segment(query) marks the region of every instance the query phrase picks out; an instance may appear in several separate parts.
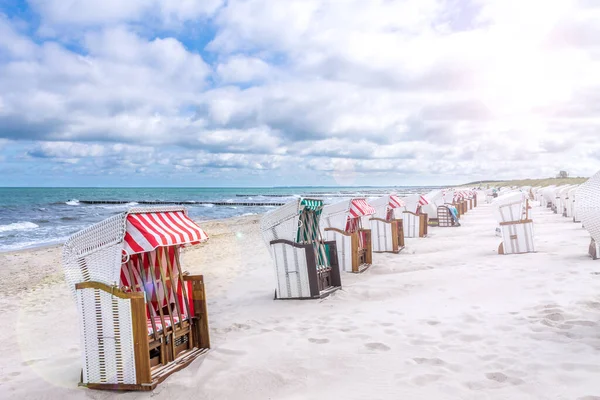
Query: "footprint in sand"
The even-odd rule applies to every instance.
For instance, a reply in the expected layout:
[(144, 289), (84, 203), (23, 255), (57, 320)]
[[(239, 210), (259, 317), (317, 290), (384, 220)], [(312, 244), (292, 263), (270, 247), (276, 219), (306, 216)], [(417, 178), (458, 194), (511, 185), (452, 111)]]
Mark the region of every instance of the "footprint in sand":
[(361, 339), (369, 339), (370, 337), (369, 335), (363, 334), (352, 334), (354, 335), (349, 335), (350, 338)]
[(459, 339), (466, 342), (474, 342), (482, 340), (482, 337), (478, 335), (473, 335), (465, 334), (460, 336), (459, 335)]
[(490, 373), (486, 373), (485, 375), (487, 379), (500, 383), (507, 383), (507, 382), (513, 385), (519, 385), (524, 383), (523, 379), (518, 378), (510, 377), (501, 372), (494, 372)]
[(319, 344), (324, 344), (329, 343), (329, 339), (323, 338), (325, 339), (312, 338), (308, 338), (308, 341), (312, 343)]
[(545, 319), (548, 320), (555, 322), (559, 322), (564, 321), (564, 316), (559, 312), (552, 312), (554, 313), (550, 313), (545, 316)]
[(565, 324), (570, 325), (586, 326), (591, 327), (597, 326), (597, 322), (592, 321), (580, 320), (575, 320), (571, 321), (566, 321)]
[(210, 351), (212, 351), (213, 352), (236, 356), (237, 355), (243, 355), (247, 354), (247, 352), (243, 350), (241, 350), (229, 349), (221, 347), (217, 347)]
[(385, 329), (384, 332), (385, 333), (389, 335), (397, 335), (398, 333), (398, 331), (394, 329)]
[(576, 399), (578, 400), (600, 400), (600, 396), (583, 396), (585, 397), (580, 397)]
[(389, 351), (391, 348), (388, 346), (382, 343), (376, 342), (372, 342), (370, 343), (365, 343), (365, 347), (366, 347), (370, 350), (385, 351)]
[(414, 383), (420, 386), (424, 386), (428, 384), (432, 383), (440, 379), (442, 375), (434, 374), (426, 374), (424, 375), (418, 376), (412, 379)]
[(420, 365), (421, 365), (442, 366), (447, 364), (445, 361), (438, 358), (413, 358), (413, 361)]

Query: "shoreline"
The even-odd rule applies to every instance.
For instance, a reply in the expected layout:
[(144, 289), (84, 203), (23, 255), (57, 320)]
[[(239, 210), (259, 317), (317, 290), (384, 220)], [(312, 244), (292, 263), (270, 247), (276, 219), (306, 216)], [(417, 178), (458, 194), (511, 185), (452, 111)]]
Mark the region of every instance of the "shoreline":
[[(66, 243), (63, 241), (55, 243), (47, 243), (36, 245), (31, 245), (20, 249), (0, 250), (0, 255), (7, 255), (38, 250), (57, 248), (62, 247)], [(247, 218), (256, 217), (263, 215), (265, 213), (250, 213), (252, 214), (237, 216), (220, 218), (203, 220), (199, 219), (192, 219), (197, 223), (204, 228), (204, 225), (216, 224), (223, 221), (239, 219)], [(87, 226), (91, 226), (95, 224), (91, 224)]]

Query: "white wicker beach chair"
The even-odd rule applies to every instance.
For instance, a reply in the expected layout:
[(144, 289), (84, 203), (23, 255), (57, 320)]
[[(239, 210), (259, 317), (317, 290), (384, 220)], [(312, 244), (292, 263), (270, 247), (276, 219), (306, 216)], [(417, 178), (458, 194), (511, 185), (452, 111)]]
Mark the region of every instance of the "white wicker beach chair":
[(600, 170), (584, 183), (580, 185), (575, 193), (575, 202), (576, 216), (582, 223), (584, 228), (590, 233), (591, 239), (588, 251), (589, 255), (595, 260), (600, 257)]
[(501, 235), (503, 240), (498, 249), (498, 254), (518, 254), (531, 252), (535, 252), (534, 241), (534, 234), (533, 221), (530, 217), (529, 212), (529, 201), (525, 193), (519, 192), (514, 192), (499, 197), (494, 201), (495, 209), (495, 214), (500, 226)]
[(373, 200), (368, 203), (376, 210), (370, 219), (372, 238), (372, 246), (374, 252), (385, 252), (398, 253), (405, 247), (404, 238), (402, 214), (405, 204), (394, 194), (389, 194)]
[(346, 272), (361, 273), (371, 266), (372, 260), (371, 229), (364, 228), (362, 222), (363, 217), (369, 217), (375, 213), (375, 209), (368, 204), (365, 198), (353, 198), (333, 204), (324, 206), (320, 218), (320, 227), (323, 238), (327, 241), (336, 240), (338, 255), (338, 259), (341, 269)]
[(425, 198), (429, 203), (421, 206), (421, 212), (427, 214), (430, 226), (433, 225), (437, 225), (437, 210), (438, 206), (444, 204), (444, 190), (434, 190), (424, 195)]
[(261, 230), (264, 241), (268, 247), (274, 264), (276, 281), (275, 299), (312, 299), (325, 297), (341, 287), (341, 280), (338, 260), (336, 240), (324, 242), (320, 234), (319, 221), (323, 206), (322, 200), (301, 198), (289, 203), (265, 214), (261, 220)]
[(78, 307), (82, 354), (81, 384), (90, 388), (126, 390), (150, 390), (172, 373), (186, 366), (210, 348), (206, 303), (203, 277), (187, 275), (181, 269), (179, 251), (182, 245), (202, 243), (208, 239), (204, 231), (188, 217), (184, 208), (178, 207), (135, 208), (94, 225), (72, 236), (64, 245), (63, 260), (65, 279), (75, 298)]
[(417, 194), (400, 199), (406, 204), (405, 209), (402, 214), (403, 222), (404, 234), (406, 238), (424, 237), (427, 235), (428, 229), (428, 215), (422, 212), (421, 208), (429, 203), (427, 199), (424, 196)]

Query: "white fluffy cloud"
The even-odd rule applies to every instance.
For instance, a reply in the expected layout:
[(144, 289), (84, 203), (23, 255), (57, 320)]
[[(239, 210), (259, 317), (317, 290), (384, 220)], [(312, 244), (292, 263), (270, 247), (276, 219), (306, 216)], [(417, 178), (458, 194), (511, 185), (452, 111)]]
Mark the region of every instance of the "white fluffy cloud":
[[(5, 10), (0, 19), (0, 137), (29, 146), (21, 162), (68, 162), (82, 166), (142, 166), (147, 173), (175, 171), (226, 177), (251, 171), (265, 178), (277, 177), (276, 182), (310, 183), (291, 179), (297, 175), (323, 174), (333, 182), (396, 184), (458, 182), (470, 179), (551, 175), (560, 169), (587, 176), (597, 169), (600, 87), (600, 4), (582, 0), (532, 1), (502, 0), (412, 0), (394, 1), (330, 0), (130, 1), (30, 1), (41, 22), (18, 21)], [(151, 152), (161, 163), (146, 162), (136, 154)]]

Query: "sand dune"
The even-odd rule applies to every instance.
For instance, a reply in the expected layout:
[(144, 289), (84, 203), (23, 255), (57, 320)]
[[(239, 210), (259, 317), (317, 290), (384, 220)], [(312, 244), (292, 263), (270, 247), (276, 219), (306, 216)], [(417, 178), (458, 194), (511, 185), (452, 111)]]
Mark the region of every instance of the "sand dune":
[[(600, 265), (586, 256), (589, 234), (580, 226), (545, 209), (534, 208), (537, 254), (498, 256), (496, 252), (500, 239), (494, 235), (496, 224), (489, 205), (484, 204), (465, 215), (460, 228), (432, 228), (427, 239), (407, 239), (407, 248), (400, 254), (375, 254), (373, 267), (361, 275), (343, 274), (343, 290), (321, 301), (273, 301), (274, 278), (271, 260), (258, 232), (258, 217), (253, 216), (202, 224), (212, 237), (208, 245), (186, 251), (182, 261), (190, 272), (203, 272), (207, 285), (213, 350), (164, 382), (152, 393), (122, 393), (118, 398), (295, 399), (600, 399), (600, 276)], [(3, 267), (0, 271), (0, 301), (4, 311), (0, 340), (1, 364), (0, 393), (1, 398), (111, 398), (116, 394), (77, 388), (80, 364), (79, 341), (75, 306), (61, 276), (59, 248), (0, 254)], [(23, 273), (26, 279), (13, 277)]]

